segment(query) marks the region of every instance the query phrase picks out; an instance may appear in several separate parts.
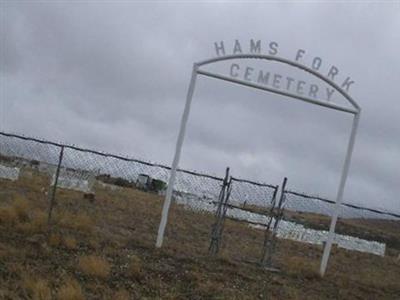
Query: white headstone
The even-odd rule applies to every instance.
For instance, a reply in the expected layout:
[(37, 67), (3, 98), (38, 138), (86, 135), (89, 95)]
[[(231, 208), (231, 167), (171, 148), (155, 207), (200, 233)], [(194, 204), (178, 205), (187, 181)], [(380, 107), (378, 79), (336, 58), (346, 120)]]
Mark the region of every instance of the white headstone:
[(19, 168), (12, 167), (8, 167), (1, 165), (0, 166), (0, 178), (11, 180), (13, 181), (18, 180), (19, 176), (20, 170)]

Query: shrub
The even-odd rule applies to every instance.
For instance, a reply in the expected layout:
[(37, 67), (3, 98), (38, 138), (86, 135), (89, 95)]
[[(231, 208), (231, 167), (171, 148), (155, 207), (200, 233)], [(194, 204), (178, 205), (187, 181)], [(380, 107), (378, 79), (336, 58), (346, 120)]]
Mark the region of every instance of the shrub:
[(104, 174), (97, 176), (96, 179), (105, 183), (119, 186), (124, 187), (133, 187), (134, 185), (134, 183), (130, 182), (130, 181), (120, 177), (112, 177), (108, 174)]
[(163, 181), (158, 179), (152, 179), (150, 187), (150, 190), (155, 192), (159, 192), (165, 189), (166, 189), (167, 184)]
[(292, 256), (294, 257), (291, 257), (287, 260), (288, 264), (288, 273), (291, 275), (304, 278), (311, 280), (316, 280), (320, 279), (320, 276), (317, 270), (318, 270), (318, 263), (314, 261), (310, 261), (305, 259), (306, 258)]
[(75, 230), (88, 233), (92, 232), (94, 226), (94, 222), (90, 216), (89, 216), (85, 213), (80, 213), (75, 215), (68, 212), (64, 212), (57, 216), (60, 220), (60, 225)]
[(32, 231), (35, 233), (43, 232), (46, 231), (47, 227), (47, 215), (46, 213), (41, 211), (38, 211), (33, 215), (31, 223)]
[(84, 214), (82, 213), (75, 216), (74, 221), (74, 225), (76, 230), (84, 232), (91, 232), (93, 229), (94, 225), (94, 221), (86, 214)]
[(37, 160), (31, 160), (30, 162), (31, 166), (39, 166), (40, 164), (41, 163)]
[(30, 223), (26, 223), (24, 227), (20, 227), (27, 233), (32, 233), (30, 234), (37, 233), (41, 233), (47, 230), (47, 214), (43, 212), (39, 211), (36, 211), (33, 215)]
[(51, 291), (48, 285), (48, 284), (47, 280), (42, 279), (38, 279), (30, 277), (26, 277), (24, 281), (24, 286), (33, 300), (51, 300)]
[(114, 179), (113, 184), (118, 186), (125, 187), (133, 187), (134, 184), (131, 182), (123, 178), (118, 177)]
[(98, 241), (93, 237), (89, 239), (88, 244), (89, 247), (95, 250), (96, 249), (100, 247), (98, 246), (100, 246)]
[(12, 225), (16, 223), (18, 218), (18, 217), (15, 211), (12, 207), (4, 207), (0, 208), (0, 224), (7, 225)]
[(84, 300), (85, 298), (82, 292), (82, 290), (79, 284), (76, 280), (72, 279), (69, 279), (61, 286), (57, 293), (57, 299), (60, 300)]
[(129, 300), (130, 298), (129, 292), (126, 290), (120, 289), (122, 290), (117, 291), (114, 295), (112, 299), (117, 300)]
[(17, 216), (20, 221), (27, 221), (29, 218), (29, 205), (28, 201), (20, 197), (16, 197), (16, 198), (13, 203), (13, 208)]
[(77, 242), (75, 238), (71, 236), (67, 236), (66, 238), (65, 236), (63, 243), (66, 248), (72, 250), (77, 248)]
[(52, 247), (57, 247), (59, 246), (61, 242), (61, 238), (60, 234), (56, 233), (51, 233), (48, 239), (48, 245)]
[(141, 277), (142, 271), (142, 262), (140, 258), (138, 256), (134, 255), (130, 258), (128, 265), (128, 275), (138, 279)]
[(87, 256), (83, 256), (79, 258), (79, 262), (78, 264), (79, 268), (84, 274), (100, 278), (107, 278), (110, 272), (111, 267), (109, 263), (104, 259), (100, 257), (93, 255), (89, 255)]

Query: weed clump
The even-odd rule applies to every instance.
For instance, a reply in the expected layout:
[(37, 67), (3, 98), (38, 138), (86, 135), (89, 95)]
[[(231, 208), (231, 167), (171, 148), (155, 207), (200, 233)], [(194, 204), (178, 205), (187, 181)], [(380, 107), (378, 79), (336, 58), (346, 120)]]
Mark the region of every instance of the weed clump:
[(21, 197), (17, 197), (14, 201), (12, 205), (13, 208), (19, 221), (25, 222), (29, 220), (29, 212), (30, 206), (27, 200), (26, 200)]
[(38, 279), (31, 277), (25, 278), (24, 285), (24, 286), (28, 293), (30, 295), (33, 300), (50, 300), (52, 299), (51, 294), (51, 290), (50, 288), (47, 280), (42, 279), (36, 280)]
[(47, 229), (47, 215), (43, 212), (39, 211), (35, 211), (37, 212), (34, 212), (32, 218), (29, 222), (19, 223), (17, 227), (19, 230), (26, 234), (31, 234), (42, 233), (46, 231)]
[(290, 257), (288, 260), (288, 273), (293, 276), (305, 278), (309, 280), (316, 280), (320, 279), (320, 276), (318, 272), (317, 273), (318, 265), (313, 261), (308, 261), (303, 258), (297, 257)]
[(111, 268), (110, 264), (104, 259), (98, 256), (92, 255), (86, 255), (88, 256), (83, 256), (79, 258), (79, 260), (78, 265), (80, 270), (85, 274), (91, 276), (105, 279), (106, 278), (107, 278), (110, 272)]
[(18, 217), (15, 211), (12, 207), (1, 207), (0, 210), (0, 224), (5, 225), (13, 225), (17, 222), (18, 218)]
[(14, 225), (21, 222), (28, 222), (29, 220), (29, 213), (30, 207), (29, 202), (22, 198), (23, 197), (17, 196), (19, 197), (15, 197), (14, 201), (10, 204), (6, 206), (4, 206), (0, 208), (0, 224), (10, 226)]
[(76, 230), (83, 232), (90, 232), (92, 231), (94, 226), (94, 222), (91, 217), (90, 217), (86, 214), (79, 214), (75, 216), (74, 221), (74, 225)]
[(138, 256), (134, 255), (132, 257), (131, 255), (128, 265), (128, 275), (134, 278), (138, 279), (141, 277), (142, 273), (142, 262), (140, 258)]
[(63, 243), (66, 248), (70, 250), (73, 250), (77, 248), (78, 244), (76, 240), (73, 236), (68, 236), (64, 238)]
[(56, 233), (51, 233), (48, 239), (48, 245), (52, 247), (59, 247), (61, 242), (61, 238), (60, 234)]
[(130, 298), (129, 292), (126, 290), (123, 289), (116, 291), (113, 297), (114, 300), (129, 300)]
[(93, 237), (89, 239), (88, 243), (89, 247), (95, 250), (99, 248), (99, 242)]
[(72, 279), (68, 279), (60, 288), (57, 293), (57, 300), (84, 300), (85, 298), (83, 294), (82, 290), (79, 284), (76, 280)]
[(60, 225), (64, 227), (84, 233), (91, 233), (93, 230), (95, 224), (94, 223), (93, 219), (85, 213), (73, 214), (72, 214), (68, 212), (64, 212), (59, 216), (60, 220)]

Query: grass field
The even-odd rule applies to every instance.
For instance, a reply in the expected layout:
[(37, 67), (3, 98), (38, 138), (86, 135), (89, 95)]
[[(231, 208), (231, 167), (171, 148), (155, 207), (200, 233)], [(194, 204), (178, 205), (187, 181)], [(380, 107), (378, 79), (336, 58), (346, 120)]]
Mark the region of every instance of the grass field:
[[(272, 273), (261, 268), (257, 263), (260, 258), (264, 232), (230, 220), (226, 222), (221, 253), (216, 257), (210, 257), (207, 253), (213, 215), (189, 211), (178, 205), (172, 206), (164, 247), (160, 249), (154, 248), (163, 199), (156, 195), (129, 188), (96, 187), (96, 199), (84, 199), (82, 193), (60, 189), (57, 192), (57, 199), (52, 226), (47, 226), (47, 192), (50, 178), (29, 169), (24, 169), (18, 181), (0, 180), (0, 299), (332, 299), (400, 299), (400, 262), (397, 258), (398, 250), (389, 248), (387, 256), (383, 257), (341, 249), (333, 249), (326, 277), (321, 279), (318, 272), (322, 248), (286, 240), (280, 240), (277, 247), (278, 251), (274, 261), (280, 272)], [(375, 235), (385, 234), (396, 241), (400, 238), (400, 224), (395, 222), (350, 220), (348, 226)], [(312, 222), (312, 218), (302, 215), (303, 222)]]

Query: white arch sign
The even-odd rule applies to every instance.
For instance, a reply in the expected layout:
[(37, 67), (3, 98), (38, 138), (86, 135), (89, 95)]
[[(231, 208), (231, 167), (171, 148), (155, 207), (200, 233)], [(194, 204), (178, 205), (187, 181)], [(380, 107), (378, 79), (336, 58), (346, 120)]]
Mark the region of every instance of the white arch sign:
[[(278, 44), (274, 42), (269, 43), (267, 55), (261, 54), (261, 46), (260, 41), (250, 41), (250, 54), (243, 54), (239, 43), (236, 39), (233, 49), (233, 54), (229, 55), (225, 55), (225, 49), (222, 41), (214, 44), (218, 57), (195, 63), (194, 63), (184, 110), (180, 124), (180, 128), (173, 160), (166, 194), (156, 243), (156, 247), (162, 246), (165, 229), (167, 222), (176, 175), (177, 169), (179, 162), (193, 95), (196, 83), (197, 76), (200, 75), (225, 81), (261, 90), (281, 95), (289, 99), (299, 100), (304, 102), (321, 106), (353, 115), (353, 121), (340, 181), (336, 197), (335, 209), (331, 221), (328, 239), (325, 245), (320, 267), (320, 273), (322, 277), (325, 273), (331, 250), (332, 244), (334, 240), (336, 224), (343, 196), (346, 181), (348, 174), (359, 121), (361, 112), (360, 106), (346, 93), (353, 82), (348, 76), (340, 87), (333, 81), (334, 75), (338, 74), (338, 68), (331, 66), (327, 78), (316, 71), (323, 61), (318, 57), (314, 58), (311, 68), (303, 65), (298, 62), (299, 58), (306, 52), (301, 49), (297, 51), (295, 61), (293, 61), (275, 56), (278, 48)], [(290, 66), (304, 71), (316, 77), (324, 82), (330, 87), (326, 89), (327, 102), (319, 100), (315, 98), (317, 86), (309, 85), (308, 93), (304, 92), (305, 81), (297, 81), (296, 93), (286, 90), (279, 89), (278, 83), (282, 82), (282, 76), (279, 74), (268, 74), (272, 86), (265, 84), (266, 73), (259, 71), (255, 81), (251, 77), (254, 73), (254, 69), (249, 67), (242, 69), (242, 80), (240, 78), (239, 72), (241, 69), (238, 64), (232, 64), (230, 68), (230, 76), (226, 76), (203, 70), (200, 67), (222, 61), (237, 60), (242, 59), (257, 59), (276, 62)], [(332, 95), (333, 91), (337, 91), (340, 94), (350, 103), (350, 107), (332, 103), (329, 95)], [(294, 81), (288, 79), (286, 87), (289, 81), (292, 85)]]

